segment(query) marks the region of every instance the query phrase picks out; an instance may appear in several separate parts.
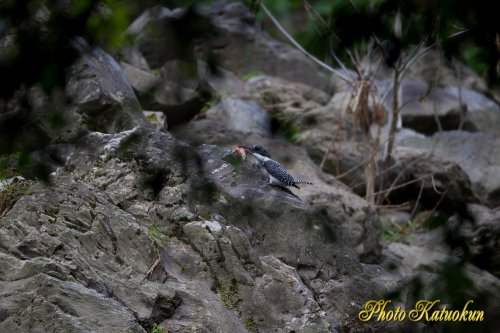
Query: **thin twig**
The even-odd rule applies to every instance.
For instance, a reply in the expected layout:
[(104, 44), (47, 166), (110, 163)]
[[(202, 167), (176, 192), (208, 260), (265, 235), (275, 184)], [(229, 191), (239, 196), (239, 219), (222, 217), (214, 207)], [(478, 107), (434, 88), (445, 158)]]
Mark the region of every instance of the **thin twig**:
[(431, 175), (431, 180), (433, 188), (436, 193), (441, 195), (442, 194), (445, 192), (441, 192), (437, 190), (434, 178), (434, 175)]
[(375, 205), (375, 208), (381, 210), (379, 211), (384, 211), (397, 210), (406, 209), (410, 207), (410, 205), (408, 202), (404, 202), (406, 203), (387, 205)]
[(266, 7), (262, 1), (260, 4), (261, 8), (271, 20), (273, 23), (282, 34), (300, 51), (310, 59), (318, 65), (332, 73), (336, 75), (341, 79), (350, 84), (352, 80), (344, 75), (339, 71), (335, 69), (318, 59), (314, 56), (306, 51), (281, 25), (278, 21)]
[(379, 151), (379, 149), (376, 150), (371, 152), (370, 156), (369, 156), (361, 162), (354, 166), (350, 169), (341, 174), (336, 176), (337, 181), (338, 180), (341, 179), (345, 177), (356, 170), (364, 165), (374, 157)]
[(433, 117), (437, 125), (438, 131), (438, 132), (442, 132), (443, 130), (443, 128), (441, 122), (437, 113), (436, 104), (435, 100), (432, 101), (433, 111)]
[(146, 274), (146, 278), (148, 278), (153, 272), (158, 265), (159, 265), (160, 261), (160, 255), (158, 255), (157, 258), (151, 267)]
[(411, 218), (414, 218), (418, 205), (420, 201), (424, 186), (424, 182), (422, 181), (421, 180), (421, 184), (417, 199), (417, 200), (412, 210), (411, 215), (410, 213)]
[[(428, 155), (422, 155), (408, 163), (404, 165), (389, 187), (388, 187), (387, 191), (392, 191), (392, 190), (397, 183), (400, 178), (404, 173), (402, 172), (420, 160), (423, 159)], [(389, 172), (393, 169), (397, 167), (401, 164), (403, 164), (402, 160), (392, 165), (388, 168), (384, 169), (379, 173), (378, 172), (377, 177), (383, 176), (384, 175)], [(351, 186), (351, 187), (355, 187), (363, 185), (365, 182), (363, 181), (361, 182), (356, 184)]]
[(440, 198), (436, 203), (432, 209), (429, 214), (430, 218), (433, 215), (437, 208), (441, 203), (448, 192), (450, 188), (449, 185), (447, 188), (442, 194)]
[[(395, 186), (392, 188), (386, 190), (382, 190), (374, 193), (375, 195), (384, 193), (390, 190), (392, 190), (404, 187), (410, 185), (414, 183), (422, 180), (427, 177), (432, 177), (434, 173), (428, 173), (417, 178), (406, 182)], [(445, 194), (448, 192), (448, 188), (444, 193), (440, 192), (437, 193), (444, 194)]]
[(387, 167), (392, 155), (392, 151), (394, 144), (396, 134), (399, 115), (399, 94), (401, 74), (400, 67), (401, 69), (401, 61), (400, 59), (394, 69), (393, 89), (392, 108), (392, 113), (391, 122), (389, 130), (387, 149), (385, 150), (384, 163), (386, 167)]

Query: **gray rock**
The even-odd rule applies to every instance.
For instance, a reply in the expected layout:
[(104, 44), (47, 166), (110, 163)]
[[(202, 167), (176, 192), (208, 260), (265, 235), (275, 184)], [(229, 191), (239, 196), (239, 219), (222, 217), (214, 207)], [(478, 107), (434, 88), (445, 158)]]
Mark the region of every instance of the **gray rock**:
[(408, 76), (414, 79), (423, 81), (436, 86), (459, 86), (478, 91), (484, 91), (487, 89), (487, 85), (484, 79), (474, 71), (457, 59), (452, 59), (451, 62), (444, 57), (443, 53), (436, 50), (430, 50), (418, 59), (410, 66)]
[(206, 63), (199, 61), (196, 66), (196, 74), (189, 73), (193, 70), (189, 63), (175, 60), (165, 63), (156, 75), (152, 73), (123, 62), (121, 64), (130, 83), (138, 95), (142, 105), (146, 108), (163, 112), (169, 119), (170, 125), (178, 125), (187, 121), (202, 109), (214, 94), (218, 99), (231, 94), (244, 92), (243, 82), (234, 74), (221, 68), (210, 69)]
[[(161, 67), (165, 62), (177, 59), (182, 59), (181, 54), (185, 53), (186, 46), (185, 41), (188, 37), (184, 35), (181, 37), (176, 34), (176, 26), (186, 13), (182, 8), (172, 10), (158, 6), (153, 8), (149, 8), (136, 19), (126, 31), (128, 35), (133, 36), (135, 46), (131, 46), (137, 49), (146, 62), (149, 68), (156, 69)], [(198, 16), (195, 14), (193, 18)], [(191, 42), (190, 39), (187, 43)]]
[(84, 115), (84, 122), (88, 129), (112, 133), (133, 128), (135, 126), (151, 126), (142, 113), (142, 110), (130, 85), (120, 66), (114, 59), (99, 48), (91, 48), (82, 40), (78, 40), (75, 44), (81, 54), (81, 58), (71, 68), (66, 88), (66, 92), (79, 113)]
[(202, 61), (198, 61), (198, 69), (200, 73), (204, 78), (212, 90), (215, 91), (218, 98), (223, 99), (234, 95), (238, 95), (244, 92), (245, 88), (245, 82), (238, 76), (234, 73), (228, 70), (224, 69), (220, 67), (211, 68), (208, 64)]
[[(9, 319), (3, 322), (2, 330), (8, 331), (12, 329), (25, 330), (29, 327), (47, 331), (67, 330), (80, 331), (105, 331), (144, 332), (134, 313), (151, 315), (157, 293), (146, 299), (141, 289), (147, 288), (150, 282), (142, 283), (140, 272), (147, 268), (151, 248), (145, 234), (131, 215), (117, 211), (113, 212), (113, 205), (97, 189), (62, 174), (56, 187), (49, 188), (40, 184), (31, 189), (31, 194), (19, 200), (12, 210), (3, 220), (0, 242), (6, 246), (7, 251), (2, 253), (3, 261), (11, 264), (1, 266), (3, 300), (8, 295), (18, 294), (6, 303)], [(19, 302), (29, 294), (32, 302)], [(25, 319), (22, 309), (27, 309), (31, 315)], [(20, 228), (24, 230), (24, 234), (18, 234)], [(57, 318), (55, 327), (53, 318)], [(132, 285), (134, 291), (128, 289)]]
[[(377, 265), (361, 263), (379, 259), (378, 239), (380, 230), (378, 216), (365, 202), (316, 167), (299, 148), (292, 149), (280, 140), (260, 138), (294, 174), (311, 176), (317, 185), (298, 192), (305, 202), (292, 192), (263, 183), (262, 173), (249, 160), (243, 161), (228, 149), (207, 145), (194, 149), (169, 135), (149, 128), (137, 128), (117, 134), (91, 133), (77, 143), (65, 166), (54, 172), (52, 186), (36, 183), (0, 221), (0, 288), (3, 301), (0, 308), (2, 330), (22, 330), (31, 327), (48, 332), (67, 330), (76, 332), (97, 331), (146, 332), (156, 323), (173, 332), (225, 332), (271, 331), (324, 332), (401, 330), (403, 323), (361, 322), (355, 319), (367, 300), (384, 298), (388, 293), (410, 288), (407, 278), (413, 271), (392, 272)], [(496, 288), (495, 279), (476, 270), (479, 290)]]
[[(443, 52), (433, 49), (431, 49), (415, 60), (410, 66), (406, 75), (409, 80), (415, 80), (424, 82), (434, 87), (460, 86), (464, 88), (479, 91), (486, 91), (487, 85), (483, 78), (460, 61), (456, 59), (449, 60), (445, 58)], [(387, 66), (381, 57), (381, 53), (377, 53), (372, 60), (373, 61), (371, 69), (377, 80), (381, 80), (392, 79), (393, 75), (393, 70)], [(363, 61), (367, 62), (368, 58)]]
[(148, 72), (151, 70), (146, 60), (141, 53), (137, 48), (131, 45), (127, 45), (122, 51), (121, 53), (121, 57), (123, 60), (122, 62), (129, 64), (137, 68)]
[(271, 134), (271, 120), (268, 114), (252, 101), (244, 101), (242, 100), (229, 98), (222, 101), (208, 110), (206, 114), (207, 118), (212, 120), (220, 124), (225, 127), (241, 133), (247, 135), (254, 133), (258, 135), (267, 136)]
[(160, 130), (164, 129), (168, 129), (168, 125), (166, 117), (163, 112), (147, 111), (143, 111), (145, 116), (148, 120), (156, 129)]
[(472, 257), (473, 262), (480, 267), (487, 270), (499, 278), (500, 274), (500, 211), (491, 209), (477, 204), (467, 204), (467, 212), (470, 218), (461, 218), (456, 215), (449, 219), (450, 230), (452, 237), (461, 244), (465, 244), (466, 250)]
[[(324, 209), (325, 213), (338, 223), (337, 227), (341, 233), (340, 237), (346, 240), (351, 247), (355, 248), (357, 253), (361, 255), (363, 261), (368, 262), (376, 261), (380, 252), (379, 237), (380, 239), (379, 221), (372, 209), (368, 207), (368, 203), (354, 195), (344, 186), (329, 175), (325, 175), (303, 151), (282, 140), (268, 138), (269, 133), (250, 125), (258, 123), (246, 119), (242, 112), (234, 112), (235, 120), (229, 119), (223, 111), (224, 102), (209, 110), (204, 118), (194, 120), (183, 126), (178, 127), (172, 130), (173, 135), (194, 145), (205, 143), (234, 146), (238, 144), (259, 144), (267, 148), (275, 159), (281, 162), (295, 177), (312, 181), (315, 186), (301, 186), (300, 195), (303, 200), (320, 209)], [(252, 110), (254, 107), (248, 109), (248, 101), (233, 100), (235, 105), (241, 105), (240, 110)], [(295, 91), (283, 84), (283, 91), (304, 101)], [(303, 94), (312, 98), (317, 95), (309, 92), (312, 88), (308, 88)], [(266, 105), (262, 100), (256, 100), (259, 104)], [(258, 181), (264, 181), (261, 176), (257, 176)], [(289, 95), (282, 94), (283, 99)], [(299, 88), (307, 86), (299, 84)], [(254, 110), (251, 114), (259, 114)], [(222, 155), (216, 159), (223, 159)], [(311, 106), (317, 104), (311, 102)], [(310, 133), (314, 132), (311, 127)], [(229, 122), (229, 126), (225, 125)]]
[[(417, 300), (435, 300), (439, 299), (441, 304), (446, 304), (448, 308), (462, 309), (466, 302), (472, 299), (474, 309), (485, 311), (485, 320), (481, 323), (473, 326), (479, 326), (482, 331), (495, 331), (496, 323), (491, 318), (498, 316), (498, 299), (488, 296), (500, 292), (500, 280), (491, 274), (472, 265), (461, 261), (457, 258), (448, 254), (429, 248), (399, 243), (390, 243), (384, 250), (385, 261), (380, 265), (394, 274), (398, 274), (403, 277), (405, 282), (396, 289), (397, 295), (406, 295), (405, 300), (398, 305), (405, 309), (414, 309)], [(422, 323), (418, 331), (427, 332), (431, 326)], [(409, 322), (407, 327), (413, 327), (416, 323)], [(487, 313), (493, 317), (487, 318)], [(448, 287), (453, 284), (452, 290)]]
[(68, 104), (62, 91), (58, 88), (54, 89), (49, 96), (40, 87), (35, 86), (30, 88), (22, 88), (5, 104), (5, 112), (0, 113), (0, 152), (5, 153), (9, 153), (19, 151), (24, 151), (28, 152), (42, 148), (48, 145), (53, 144), (72, 142), (88, 132), (81, 115), (77, 111), (75, 108)]
[[(293, 98), (295, 103), (304, 103), (307, 101), (312, 101), (323, 106), (328, 103), (330, 96), (321, 90), (296, 81), (291, 81), (272, 76), (261, 75), (249, 79), (245, 85), (245, 91), (251, 96), (258, 99), (260, 94), (264, 103), (266, 98), (273, 98), (276, 96), (266, 96), (266, 92), (269, 92), (273, 94), (279, 94), (281, 100), (288, 100), (289, 98)], [(278, 98), (275, 102), (280, 102)], [(272, 102), (268, 100), (267, 103)]]
[(246, 136), (242, 133), (235, 131), (212, 119), (200, 117), (185, 124), (182, 124), (169, 130), (169, 132), (177, 138), (186, 142), (194, 146), (205, 144), (215, 144), (227, 146), (234, 146), (243, 142), (256, 142), (257, 137), (251, 134)]
[(452, 131), (448, 132), (437, 133), (428, 138), (410, 138), (401, 140), (400, 144), (404, 146), (417, 148), (430, 153), (434, 156), (451, 160), (458, 164), (467, 174), (470, 179), (474, 193), (485, 205), (492, 207), (497, 207), (500, 203), (499, 191), (500, 169), (500, 162), (497, 160), (500, 155), (500, 143), (498, 138), (492, 134), (478, 133), (473, 133), (461, 131)]
[[(426, 134), (431, 134), (441, 130), (451, 130), (460, 129), (494, 133), (498, 134), (500, 111), (499, 105), (493, 100), (482, 94), (488, 90), (485, 81), (476, 73), (455, 58), (451, 62), (446, 60), (441, 52), (434, 50), (430, 50), (411, 64), (402, 83), (401, 110), (404, 126)], [(375, 76), (374, 82), (378, 89), (380, 95), (383, 95), (393, 81), (393, 70), (387, 67), (379, 58), (371, 59), (377, 63), (369, 67), (377, 71), (371, 74)], [(392, 109), (392, 92), (385, 101), (387, 110)], [(340, 86), (340, 91), (350, 91), (349, 86)]]
[[(400, 191), (396, 191), (394, 195), (407, 198), (410, 200), (418, 199), (420, 204), (429, 209), (437, 209), (453, 213), (457, 211), (463, 212), (464, 204), (478, 202), (477, 198), (473, 192), (471, 182), (469, 177), (462, 167), (456, 162), (444, 158), (436, 157), (429, 153), (416, 149), (400, 147), (396, 149), (395, 154), (401, 164), (401, 167), (408, 176), (410, 181), (415, 180), (414, 182)], [(421, 193), (420, 198), (415, 198), (415, 193)]]
[(239, 74), (243, 74), (256, 71), (260, 71), (268, 75), (281, 77), (293, 81), (300, 82), (331, 93), (332, 84), (325, 74), (301, 52), (289, 45), (272, 39), (262, 32), (255, 23), (255, 18), (242, 3), (225, 3), (219, 2), (206, 9), (205, 14), (213, 25), (218, 33), (213, 40), (201, 41), (200, 49), (208, 49), (217, 57), (220, 66)]
[(80, 39), (74, 43), (82, 56), (69, 68), (65, 91), (56, 87), (50, 94), (45, 93), (40, 87), (36, 86), (20, 89), (16, 94), (5, 106), (5, 110), (0, 117), (0, 152), (23, 151), (28, 152), (39, 149), (51, 144), (73, 143), (91, 130), (113, 133), (139, 126), (149, 126), (149, 123), (142, 113), (140, 106), (120, 67), (114, 59), (99, 48), (93, 48)]
[[(445, 89), (437, 87), (431, 87), (425, 82), (421, 81), (405, 80), (401, 86), (401, 96), (399, 102), (401, 106), (401, 115), (404, 127), (410, 128), (418, 132), (426, 134), (431, 134), (441, 130), (449, 130), (458, 129), (460, 124), (464, 122), (465, 112), (461, 107), (460, 102), (456, 95), (452, 94)], [(382, 92), (389, 86), (391, 81), (387, 80), (378, 84), (379, 88)], [(387, 109), (392, 109), (392, 91), (386, 99), (386, 105)]]
[(192, 65), (182, 61), (174, 60), (166, 63), (162, 66), (158, 73), (154, 75), (147, 71), (137, 68), (126, 63), (121, 63), (129, 81), (139, 97), (141, 104), (145, 109), (163, 112), (167, 118), (170, 126), (174, 126), (187, 121), (200, 111), (212, 94), (212, 89), (206, 80), (201, 74), (197, 72), (197, 64), (194, 65), (194, 75)]
[[(401, 114), (404, 126), (425, 134), (431, 134), (441, 130), (451, 130), (463, 128), (465, 130), (487, 132), (498, 134), (498, 125), (500, 125), (500, 108), (496, 102), (475, 91), (462, 87), (450, 86), (442, 88), (438, 87), (431, 87), (426, 83), (419, 81), (405, 80), (402, 85)], [(388, 101), (392, 100), (391, 94), (389, 94)], [(389, 83), (381, 83), (381, 86), (385, 86)], [(389, 104), (386, 108), (390, 108)]]
[[(157, 8), (148, 10), (135, 21), (127, 31), (137, 37), (135, 43), (152, 68), (158, 68), (168, 61), (175, 59), (184, 59), (194, 56), (186, 47), (186, 43), (194, 45), (194, 54), (199, 59), (205, 59), (208, 55), (215, 58), (218, 66), (240, 75), (258, 71), (270, 75), (279, 76), (325, 90), (331, 91), (332, 84), (325, 74), (318, 69), (305, 55), (287, 44), (273, 40), (260, 30), (255, 22), (255, 18), (242, 3), (232, 3), (216, 2), (210, 6), (201, 8), (197, 11), (171, 10), (164, 8)], [(191, 19), (198, 21), (197, 25), (191, 25), (188, 29), (180, 23)], [(184, 40), (179, 40), (179, 35), (183, 35)], [(205, 35), (210, 31), (209, 38)], [(203, 38), (194, 39), (203, 36)]]
[(161, 79), (158, 75), (154, 75), (148, 71), (137, 67), (132, 65), (125, 62), (121, 62), (120, 64), (126, 76), (128, 81), (134, 90), (139, 96), (144, 95), (150, 94), (160, 83)]
[[(358, 237), (377, 237), (377, 219), (366, 205), (366, 212), (359, 212), (352, 205), (353, 212), (343, 212), (335, 218), (328, 213), (335, 212), (339, 213), (343, 208), (330, 204), (329, 211), (320, 206), (328, 204), (317, 199), (321, 198), (328, 199), (320, 194), (310, 195), (308, 200), (314, 200), (317, 204), (313, 209), (288, 192), (263, 184), (258, 170), (246, 169), (250, 166), (245, 163), (236, 168), (233, 164), (221, 162), (231, 157), (226, 150), (214, 150), (209, 146), (203, 146), (200, 153), (208, 163), (206, 169), (225, 191), (224, 200), (217, 201), (227, 221), (251, 236), (253, 246), (263, 255), (272, 255), (288, 265), (295, 267), (305, 284), (312, 293), (321, 310), (318, 315), (322, 318), (321, 312), (325, 312), (324, 317), (330, 324), (329, 329), (337, 329), (342, 326), (341, 322), (351, 316), (364, 304), (363, 297), (377, 297), (390, 289), (387, 285), (394, 285), (396, 279), (384, 276), (393, 283), (381, 284), (372, 279), (374, 275), (369, 272), (371, 268), (360, 264), (354, 251), (343, 242), (357, 242), (352, 231), (343, 230), (343, 220), (347, 219), (353, 223), (359, 224), (360, 229)], [(264, 307), (263, 312), (267, 313), (277, 311), (266, 304), (258, 305), (252, 304), (253, 309)], [(341, 197), (340, 192), (336, 198), (350, 205), (356, 204), (347, 200), (349, 196), (345, 192)], [(276, 287), (275, 293), (281, 295), (276, 306), (289, 298)], [(365, 283), (376, 284), (369, 291), (361, 286)], [(372, 226), (374, 230), (368, 229), (364, 235), (362, 229), (366, 227), (360, 221)], [(343, 313), (331, 312), (326, 309), (343, 308)], [(349, 276), (354, 273), (360, 279), (354, 282)], [(239, 217), (239, 211), (245, 211), (244, 220)], [(318, 325), (322, 322), (315, 320), (308, 325)], [(297, 235), (301, 233), (307, 233), (305, 240)], [(310, 192), (321, 192), (321, 187)], [(320, 267), (316, 266), (318, 261), (324, 264)], [(377, 276), (386, 274), (380, 271)], [(322, 332), (321, 326), (315, 328)], [(272, 223), (265, 222), (272, 218)], [(279, 240), (286, 239), (286, 244)], [(295, 306), (289, 303), (290, 309)], [(351, 200), (357, 200), (352, 195)], [(269, 196), (276, 199), (269, 200)], [(345, 295), (339, 298), (339, 294)]]
[(500, 107), (497, 102), (476, 91), (464, 88), (459, 88), (454, 86), (446, 87), (446, 91), (455, 96), (465, 106), (465, 114), (463, 128), (465, 130), (474, 132), (479, 131), (477, 132), (493, 133), (500, 137)]

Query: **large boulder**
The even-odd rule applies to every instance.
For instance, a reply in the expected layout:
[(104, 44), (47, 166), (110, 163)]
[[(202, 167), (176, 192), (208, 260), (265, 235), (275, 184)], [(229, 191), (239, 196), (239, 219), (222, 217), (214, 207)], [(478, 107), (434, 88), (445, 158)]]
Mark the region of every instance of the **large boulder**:
[(267, 113), (252, 101), (234, 98), (229, 98), (220, 101), (198, 116), (192, 121), (172, 129), (171, 131), (176, 137), (193, 145), (209, 144), (228, 145), (242, 144), (246, 141), (251, 141), (263, 136), (265, 137), (270, 135), (271, 119)]
[(500, 137), (500, 108), (499, 103), (474, 90), (452, 86), (446, 88), (447, 92), (457, 97), (464, 107), (465, 114), (463, 122), (463, 129), (468, 131), (475, 132), (493, 133)]
[(226, 127), (238, 132), (248, 135), (254, 133), (258, 135), (267, 136), (271, 133), (271, 120), (268, 114), (252, 101), (246, 101), (230, 98), (222, 101), (207, 111), (206, 116), (222, 124)]
[(416, 137), (404, 139), (400, 141), (400, 145), (420, 149), (429, 153), (439, 158), (444, 158), (455, 162), (466, 172), (470, 179), (474, 193), (485, 205), (492, 207), (497, 207), (500, 203), (500, 162), (498, 159), (500, 155), (500, 143), (498, 137), (492, 134), (482, 133), (473, 133), (462, 131), (439, 132), (430, 137), (426, 138)]
[(82, 115), (85, 127), (91, 130), (109, 133), (114, 133), (140, 126), (151, 126), (142, 112), (141, 107), (126, 77), (119, 64), (108, 54), (98, 48), (89, 46), (85, 41), (80, 39), (75, 42), (75, 46), (81, 54), (81, 58), (71, 67), (66, 89), (66, 93), (77, 113)]
[[(428, 152), (417, 149), (405, 147), (398, 147), (395, 151), (395, 155), (398, 159), (401, 165), (401, 169), (408, 175), (408, 185), (397, 191), (394, 191), (393, 200), (399, 199), (399, 202), (418, 200), (417, 204), (419, 204), (428, 209), (438, 209), (452, 214), (456, 212), (465, 213), (465, 204), (478, 202), (477, 196), (473, 193), (471, 181), (468, 175), (458, 163), (448, 159), (434, 156)], [(418, 197), (414, 195), (420, 193)]]
[(124, 69), (128, 79), (134, 89), (138, 94), (141, 104), (144, 109), (157, 111), (165, 113), (169, 126), (174, 126), (188, 121), (199, 112), (210, 98), (213, 92), (206, 79), (206, 73), (202, 70), (207, 68), (202, 64), (190, 63), (178, 60), (171, 60), (162, 65), (156, 74), (140, 69), (126, 63), (121, 63)]
[[(402, 82), (401, 87), (400, 101), (402, 122), (403, 126), (428, 135), (438, 131), (462, 129), (473, 132), (478, 131), (499, 134), (498, 128), (500, 124), (500, 108), (497, 103), (480, 93), (464, 87), (454, 86), (442, 87), (432, 86), (427, 82), (407, 79)], [(377, 87), (380, 92), (386, 91), (392, 84), (392, 80), (375, 81)], [(385, 106), (389, 111), (392, 107), (392, 91), (387, 96)]]

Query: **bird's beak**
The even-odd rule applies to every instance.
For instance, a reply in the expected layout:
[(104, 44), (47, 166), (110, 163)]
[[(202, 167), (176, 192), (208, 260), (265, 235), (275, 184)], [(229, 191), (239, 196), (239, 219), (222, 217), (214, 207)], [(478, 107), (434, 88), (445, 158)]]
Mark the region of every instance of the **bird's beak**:
[(253, 151), (253, 149), (245, 146), (238, 146), (238, 147), (242, 148), (251, 152)]

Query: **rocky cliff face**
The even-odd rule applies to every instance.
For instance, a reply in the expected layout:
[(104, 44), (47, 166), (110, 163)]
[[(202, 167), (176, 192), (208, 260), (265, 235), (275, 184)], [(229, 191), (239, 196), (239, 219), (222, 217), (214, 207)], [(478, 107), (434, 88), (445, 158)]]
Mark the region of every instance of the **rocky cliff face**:
[[(245, 332), (252, 329), (332, 331), (347, 319), (347, 313), (331, 311), (332, 307), (342, 307), (353, 312), (364, 303), (364, 297), (378, 298), (391, 289), (386, 280), (396, 281), (390, 274), (360, 262), (360, 256), (352, 247), (356, 241), (361, 244), (369, 238), (349, 239), (345, 224), (349, 222), (376, 229), (379, 220), (363, 201), (337, 186), (331, 186), (339, 198), (351, 196), (352, 203), (342, 202), (349, 207), (324, 209), (309, 205), (293, 194), (262, 184), (260, 173), (240, 160), (229, 149), (206, 145), (195, 149), (166, 134), (147, 128), (136, 128), (114, 135), (93, 132), (82, 138), (75, 146), (75, 151), (66, 158), (65, 166), (52, 174), (50, 184), (35, 183), (2, 220), (2, 275), (4, 320), (1, 324), (2, 331), (28, 330), (95, 331), (104, 332), (113, 330), (139, 332), (150, 329), (154, 323), (163, 323), (171, 332), (188, 330)], [(326, 296), (334, 291), (344, 296), (332, 298)]]
[[(74, 118), (65, 137), (47, 131), (45, 145), (31, 157), (52, 172), (46, 181), (17, 178), (0, 182), (0, 332), (150, 332), (159, 325), (166, 332), (366, 332), (449, 330), (447, 323), (362, 321), (357, 316), (368, 300), (388, 299), (409, 310), (421, 298), (438, 299), (459, 309), (467, 299), (475, 299), (475, 308), (485, 310), (486, 320), (462, 329), (493, 331), (493, 318), (498, 317), (500, 286), (498, 190), (494, 175), (499, 166), (492, 153), (482, 153), (480, 137), (488, 137), (492, 152), (499, 149), (496, 133), (440, 132), (428, 137), (402, 129), (395, 154), (396, 164), (388, 176), (394, 186), (402, 185), (386, 196), (401, 209), (397, 212), (368, 204), (362, 197), (364, 172), (356, 166), (363, 165), (370, 150), (360, 132), (338, 104), (340, 94), (329, 96), (332, 84), (299, 53), (261, 33), (247, 9), (238, 3), (218, 4), (200, 13), (218, 34), (215, 40), (196, 40), (195, 56), (212, 47), (222, 59), (218, 74), (201, 75), (207, 64), (197, 60), (195, 77), (182, 75), (183, 62), (156, 44), (172, 34), (151, 35), (150, 24), (170, 27), (185, 14), (182, 10), (149, 10), (129, 29), (137, 33), (136, 44), (121, 56), (121, 67), (109, 54), (82, 44), (85, 56), (72, 67), (66, 92), (72, 101), (67, 113)], [(237, 144), (261, 144), (295, 176), (315, 183), (292, 191), (268, 185), (264, 174), (251, 162), (232, 152)], [(167, 114), (167, 124), (152, 126), (141, 109)], [(254, 68), (266, 74), (246, 81), (236, 75)], [(250, 62), (241, 57), (242, 52), (255, 55)], [(488, 100), (489, 113), (497, 103)], [(411, 209), (399, 203), (413, 202)]]

